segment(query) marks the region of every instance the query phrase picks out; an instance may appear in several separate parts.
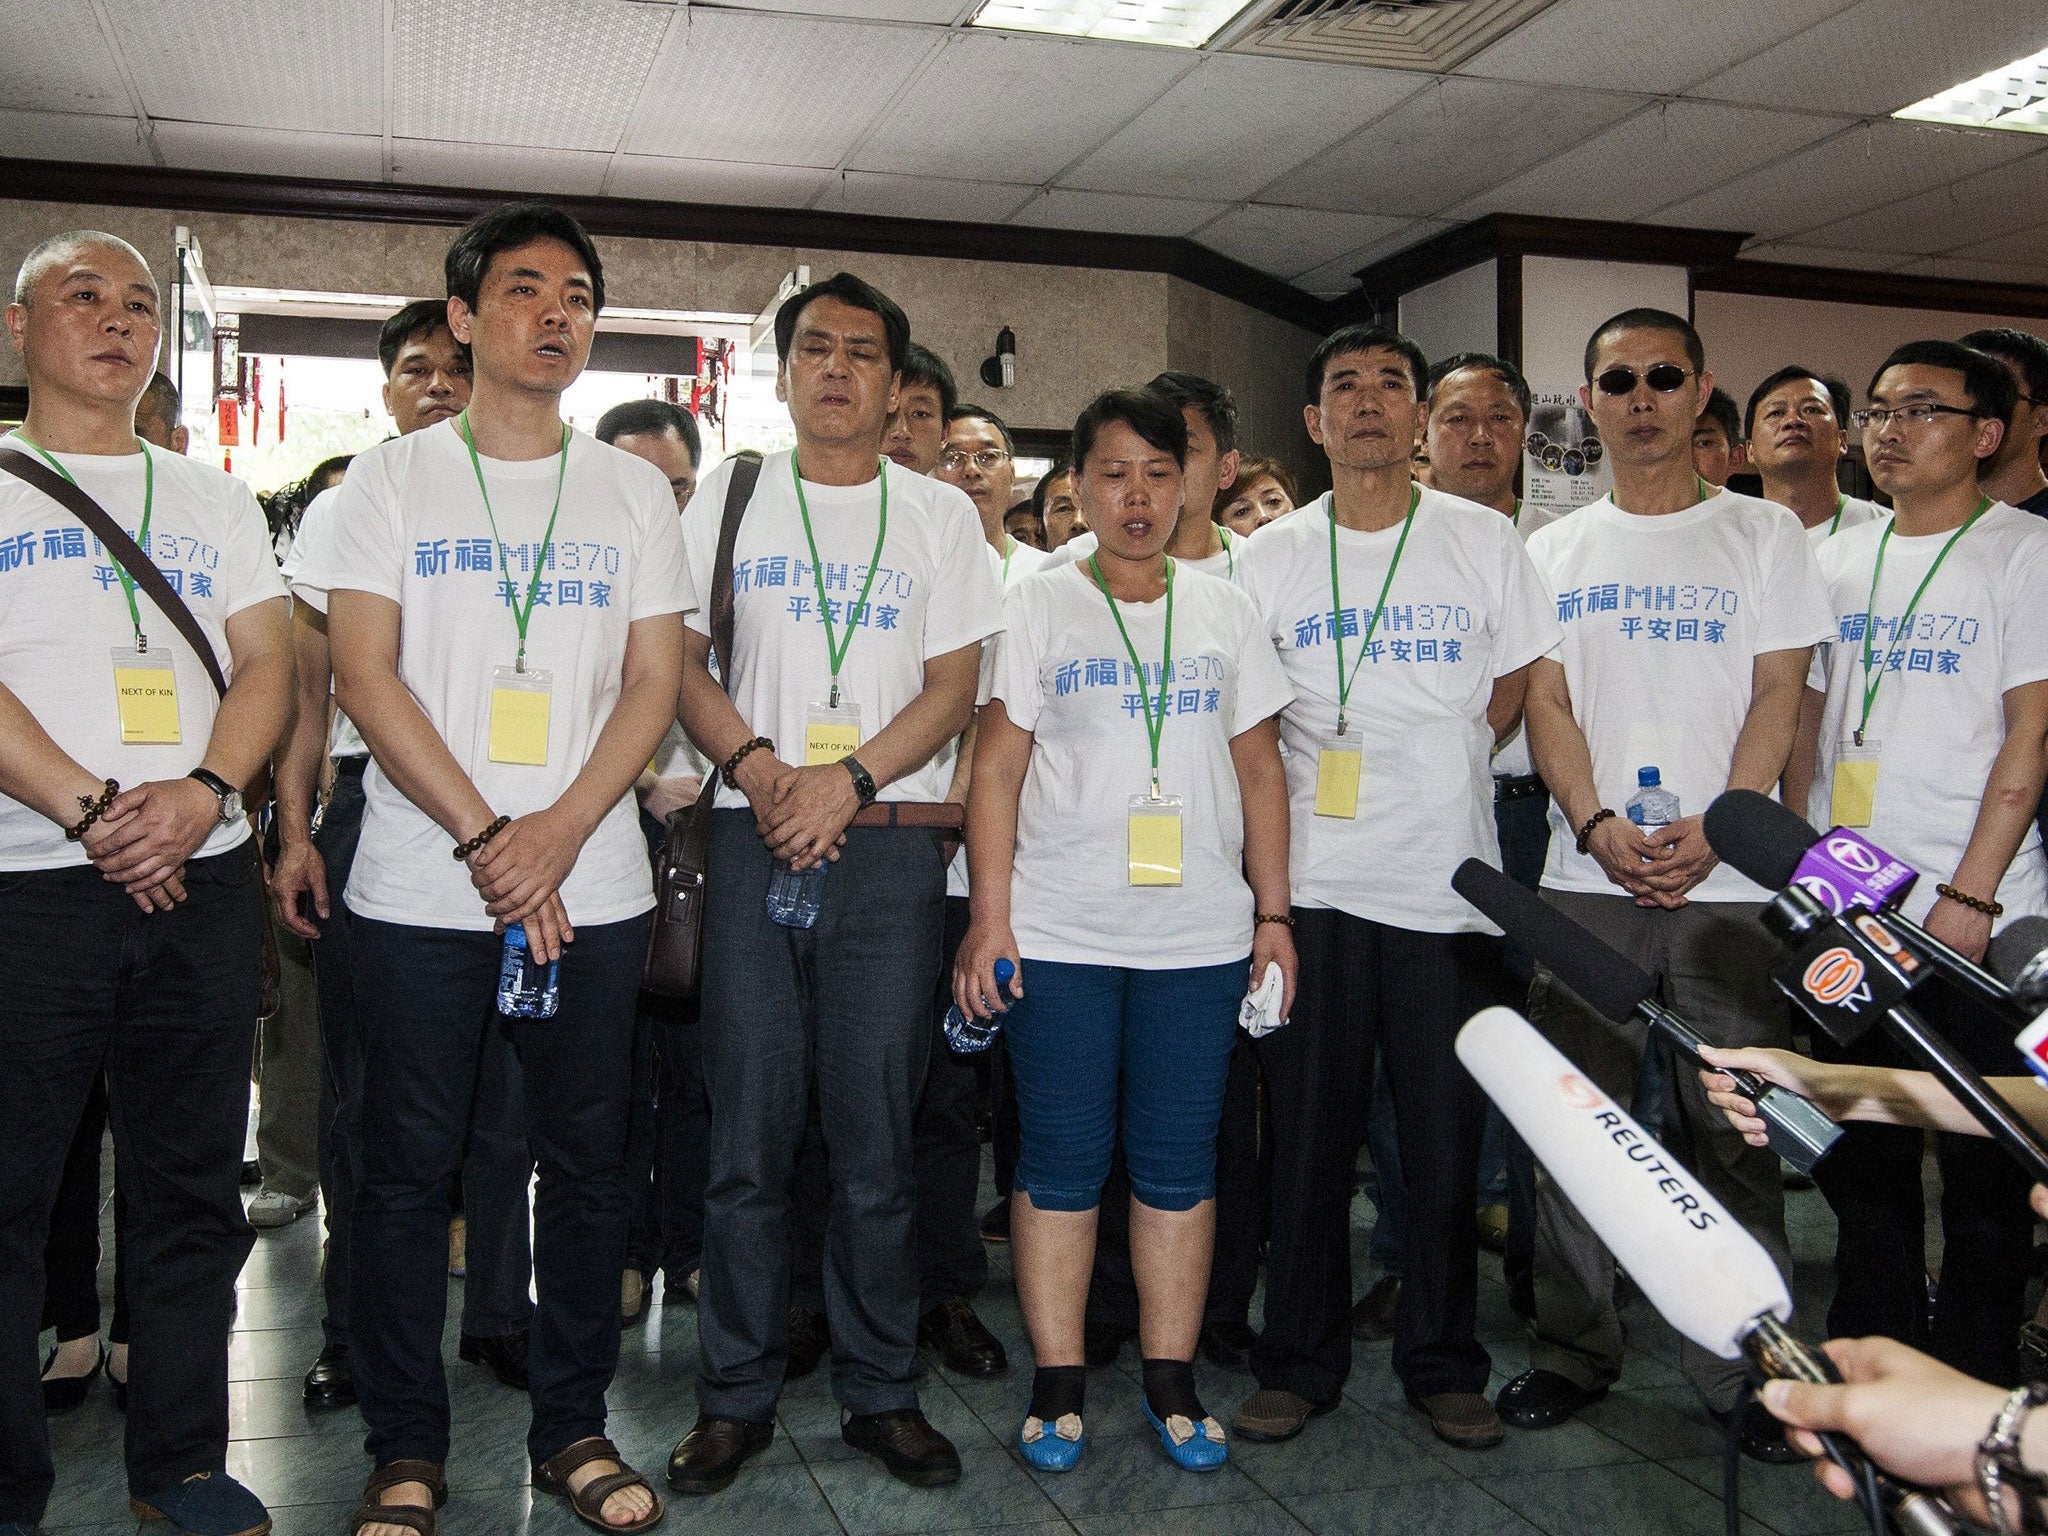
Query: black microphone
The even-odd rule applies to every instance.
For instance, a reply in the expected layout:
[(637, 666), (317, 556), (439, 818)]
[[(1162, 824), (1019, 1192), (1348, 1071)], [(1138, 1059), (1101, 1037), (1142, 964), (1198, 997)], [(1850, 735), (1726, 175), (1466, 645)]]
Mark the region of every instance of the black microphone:
[(2009, 987), (2022, 1006), (2036, 1010), (2048, 1008), (2048, 917), (2030, 915), (2016, 919), (1991, 939), (1984, 967)]
[(1453, 874), (1452, 888), (1515, 940), (1600, 1015), (1620, 1025), (1638, 1017), (1698, 1064), (1730, 1075), (1766, 1123), (1771, 1149), (1800, 1172), (1810, 1172), (1842, 1135), (1842, 1129), (1809, 1100), (1753, 1074), (1712, 1066), (1700, 1057), (1700, 1048), (1712, 1043), (1656, 1000), (1654, 979), (1592, 933), (1495, 868), (1477, 859), (1466, 859)]

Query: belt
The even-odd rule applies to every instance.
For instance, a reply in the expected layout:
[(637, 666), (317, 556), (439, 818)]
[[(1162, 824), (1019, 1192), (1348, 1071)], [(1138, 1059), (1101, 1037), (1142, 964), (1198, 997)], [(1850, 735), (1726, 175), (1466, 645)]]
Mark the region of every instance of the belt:
[(369, 760), (367, 755), (352, 755), (333, 759), (336, 777), (362, 777), (366, 770)]
[(1503, 775), (1494, 775), (1494, 801), (1498, 803), (1546, 795), (1547, 787), (1539, 775)]

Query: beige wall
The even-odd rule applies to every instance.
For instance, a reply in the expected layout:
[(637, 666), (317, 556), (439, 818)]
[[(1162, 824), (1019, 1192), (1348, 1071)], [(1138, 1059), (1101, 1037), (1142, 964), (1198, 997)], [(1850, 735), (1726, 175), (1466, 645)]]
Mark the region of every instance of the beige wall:
[(1305, 495), (1319, 494), (1328, 484), (1327, 462), (1308, 437), (1303, 420), (1303, 373), (1319, 336), (1179, 279), (1169, 279), (1165, 366), (1210, 378), (1234, 391), (1240, 406), (1240, 447), (1246, 454), (1279, 458), (1295, 472)]

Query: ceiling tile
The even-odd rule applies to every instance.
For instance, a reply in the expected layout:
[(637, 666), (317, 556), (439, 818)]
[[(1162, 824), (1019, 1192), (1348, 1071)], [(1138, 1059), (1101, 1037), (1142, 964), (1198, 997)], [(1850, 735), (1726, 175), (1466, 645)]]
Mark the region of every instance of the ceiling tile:
[[(1970, 5), (1948, 3), (1930, 7), (1926, 0), (1862, 0), (1698, 86), (1692, 95), (1772, 106), (1802, 106), (1862, 114), (1884, 115), (2041, 48), (2048, 39), (2040, 6), (2032, 0)], [(1718, 19), (1720, 0), (1704, 12)]]
[(856, 169), (925, 174), (935, 167), (971, 179), (1041, 184), (1102, 142), (1155, 99), (1195, 62), (1185, 50), (1149, 46), (1088, 44), (1004, 35), (956, 33), (911, 90), (899, 100), (849, 162)]
[(1781, 264), (1847, 268), (1874, 271), (1895, 269), (1908, 258), (1896, 252), (1777, 242), (1752, 242), (1741, 251), (1741, 259)]
[(602, 188), (606, 195), (670, 201), (784, 207), (803, 207), (824, 188), (832, 173), (821, 169), (747, 163), (633, 155), (615, 156)]
[(139, 122), (133, 117), (0, 110), (0, 157), (134, 164), (149, 164), (152, 158), (141, 140)]
[(1261, 196), (1304, 206), (1396, 215), (1433, 215), (1587, 138), (1641, 108), (1642, 99), (1618, 94), (1561, 90), (1452, 77), (1421, 91), (1377, 121), (1275, 183)]
[(1228, 204), (1126, 194), (1057, 188), (1039, 191), (1009, 220), (1012, 224), (1152, 236), (1184, 236), (1226, 211)]
[(946, 25), (971, 15), (980, 8), (981, 0), (717, 0), (721, 6), (738, 10), (766, 11), (863, 20), (909, 22), (931, 25)]
[(1223, 53), (1207, 56), (1200, 66), (1061, 180), (1063, 186), (1106, 191), (1160, 191), (1232, 201), (1249, 198), (1316, 152), (1358, 128), (1422, 87), (1423, 78), (1415, 74)]
[(945, 220), (964, 222), (1000, 222), (1033, 191), (1029, 186), (923, 176), (848, 172), (830, 175), (811, 206), (820, 210), (902, 218)]
[(541, 195), (596, 195), (601, 191), (610, 156), (588, 151), (544, 150), (499, 145), (399, 139), (392, 143), (394, 182), (453, 187), (476, 187)]
[(1842, 247), (1867, 247), (1918, 254), (1937, 254), (2039, 225), (2048, 206), (2048, 148), (2033, 155), (1811, 231), (1807, 237), (1817, 244)]
[(2030, 263), (1989, 262), (1950, 257), (1916, 258), (1897, 270), (1914, 274), (1971, 281), (2035, 285), (2048, 282), (2048, 255), (2042, 260)]
[(1357, 287), (1356, 274), (1384, 257), (1395, 254), (1454, 226), (1450, 222), (1431, 220), (1401, 221), (1395, 229), (1310, 271), (1299, 273), (1290, 281), (1307, 291), (1325, 296), (1347, 294)]
[(384, 28), (382, 0), (326, 0), (314, 5), (288, 5), (269, 0), (178, 0), (174, 3), (108, 5), (118, 45), (146, 110), (154, 117), (275, 129), (377, 134), (381, 132)]
[[(1998, 238), (1960, 247), (1947, 253), (1957, 258), (1996, 261), (2029, 262), (2048, 254), (2048, 223), (2037, 223), (2032, 226)], [(2048, 208), (2036, 208), (2036, 219), (2048, 218)]]
[(1460, 66), (1459, 74), (1608, 89), (1620, 81), (1648, 93), (1673, 94), (1786, 38), (1857, 0), (1719, 0), (1707, 5), (1644, 4), (1642, 0), (1560, 0)]
[(873, 118), (938, 44), (929, 30), (692, 8), (671, 35), (646, 83), (624, 144), (632, 152), (717, 160), (836, 167)]
[(0, 50), (0, 100), (15, 111), (129, 113), (132, 106), (119, 78), (115, 57), (88, 4), (60, 3), (38, 9), (31, 24), (25, 15), (9, 26), (6, 47)]
[(162, 121), (154, 123), (155, 139), (168, 165), (206, 169), (228, 168), (251, 174), (347, 180), (377, 181), (382, 176), (382, 141), (380, 136), (327, 134)]
[(1197, 241), (1224, 255), (1274, 275), (1289, 279), (1324, 265), (1344, 253), (1392, 235), (1407, 221), (1390, 218), (1254, 203), (1233, 210), (1197, 231)]
[(512, 26), (503, 0), (396, 0), (392, 132), (399, 137), (494, 146), (528, 146), (609, 151), (617, 147), (666, 28), (678, 13), (668, 7), (613, 0), (521, 0)]
[(1702, 194), (1654, 210), (1655, 223), (1748, 230), (1764, 238), (1795, 236), (2039, 150), (2034, 136), (2016, 133), (1967, 132), (1922, 124), (1882, 120), (1850, 129)]
[(1494, 211), (1627, 221), (1811, 143), (1844, 126), (1841, 119), (1680, 101), (1651, 108), (1449, 211), (1452, 218), (1466, 219)]

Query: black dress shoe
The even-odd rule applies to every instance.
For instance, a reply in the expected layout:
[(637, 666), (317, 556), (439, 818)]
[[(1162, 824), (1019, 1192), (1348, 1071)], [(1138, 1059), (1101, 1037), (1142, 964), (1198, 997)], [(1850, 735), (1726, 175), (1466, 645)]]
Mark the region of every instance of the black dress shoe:
[(788, 1313), (785, 1382), (800, 1380), (813, 1372), (830, 1349), (830, 1337), (825, 1314), (811, 1309), (792, 1305)]
[(1251, 1370), (1251, 1353), (1260, 1336), (1242, 1320), (1222, 1320), (1204, 1323), (1199, 1337), (1199, 1349), (1202, 1357), (1219, 1368), (1239, 1374), (1249, 1374)]
[(529, 1330), (521, 1330), (512, 1334), (489, 1337), (462, 1335), (459, 1346), (460, 1359), (489, 1367), (501, 1383), (520, 1392), (529, 1390), (528, 1363)]
[(246, 1159), (241, 1164), (240, 1184), (245, 1187), (257, 1186), (261, 1184), (262, 1178), (260, 1163), (255, 1159)]
[(913, 1487), (932, 1487), (955, 1483), (961, 1475), (961, 1462), (953, 1444), (930, 1424), (921, 1410), (912, 1410), (866, 1415), (846, 1415), (842, 1421), (842, 1438), (847, 1444), (879, 1460), (893, 1476)]
[[(41, 1386), (45, 1414), (58, 1414), (74, 1410), (84, 1403), (93, 1380), (103, 1368), (107, 1357), (105, 1345), (95, 1341), (99, 1354), (92, 1367), (81, 1376), (42, 1379)], [(48, 1370), (55, 1360), (55, 1349), (45, 1362), (44, 1371)]]
[(729, 1487), (745, 1461), (770, 1446), (775, 1425), (704, 1415), (674, 1448), (668, 1461), (667, 1481), (675, 1491), (688, 1495), (709, 1495)]
[(1738, 1420), (1739, 1447), (1743, 1455), (1760, 1462), (1772, 1465), (1790, 1465), (1804, 1462), (1809, 1459), (1792, 1447), (1785, 1435), (1784, 1426), (1764, 1408), (1753, 1394), (1746, 1394), (1736, 1408), (1728, 1412), (1708, 1411), (1725, 1428), (1732, 1413)]
[(304, 1380), (303, 1396), (307, 1406), (317, 1411), (350, 1406), (358, 1401), (347, 1345), (330, 1343), (323, 1348)]
[(921, 1346), (936, 1353), (947, 1370), (963, 1377), (986, 1379), (1004, 1374), (1009, 1366), (1004, 1346), (984, 1325), (966, 1300), (955, 1298), (940, 1302), (920, 1318), (918, 1338)]
[(1133, 1336), (1130, 1330), (1102, 1324), (1084, 1322), (1084, 1364), (1090, 1368), (1100, 1368), (1115, 1364), (1126, 1341)]
[(1600, 1401), (1608, 1395), (1608, 1387), (1593, 1389), (1584, 1388), (1556, 1373), (1537, 1368), (1525, 1372), (1504, 1386), (1496, 1399), (1496, 1409), (1504, 1422), (1522, 1429), (1538, 1430), (1556, 1427), (1584, 1408)]

